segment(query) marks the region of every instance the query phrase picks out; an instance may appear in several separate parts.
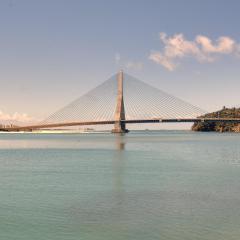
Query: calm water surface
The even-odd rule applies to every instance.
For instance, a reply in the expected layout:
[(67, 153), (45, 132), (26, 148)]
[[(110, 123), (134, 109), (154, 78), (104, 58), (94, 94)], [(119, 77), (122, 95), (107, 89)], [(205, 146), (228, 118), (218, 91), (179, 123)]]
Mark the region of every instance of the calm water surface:
[(240, 239), (240, 134), (195, 133), (184, 131), (160, 131), (156, 132), (133, 132), (121, 137), (110, 134), (0, 134), (0, 240), (128, 240), (171, 240), (178, 239), (191, 240)]

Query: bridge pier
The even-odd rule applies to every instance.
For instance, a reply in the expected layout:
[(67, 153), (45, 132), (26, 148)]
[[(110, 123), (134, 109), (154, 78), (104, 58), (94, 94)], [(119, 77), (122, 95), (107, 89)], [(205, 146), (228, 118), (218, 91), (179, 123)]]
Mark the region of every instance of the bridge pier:
[(122, 70), (118, 73), (117, 77), (118, 87), (117, 99), (117, 103), (115, 111), (115, 117), (114, 115), (115, 120), (114, 129), (112, 129), (112, 133), (126, 133), (130, 131), (127, 128), (126, 130), (125, 117), (125, 112), (123, 94), (123, 72)]
[(129, 131), (130, 130), (126, 129), (126, 125), (125, 122), (120, 121), (116, 121), (118, 122), (115, 122), (114, 127), (114, 129), (112, 129), (112, 133), (128, 133)]

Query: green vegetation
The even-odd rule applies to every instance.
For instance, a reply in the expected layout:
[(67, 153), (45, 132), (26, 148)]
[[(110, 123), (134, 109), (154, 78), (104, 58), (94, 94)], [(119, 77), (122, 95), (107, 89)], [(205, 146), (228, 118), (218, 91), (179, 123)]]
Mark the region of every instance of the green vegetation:
[[(198, 123), (194, 123), (192, 127), (192, 130), (195, 131), (202, 131), (209, 132), (207, 131), (224, 132), (240, 132), (240, 123), (236, 123), (218, 122), (200, 122)], [(223, 109), (219, 111), (206, 114), (200, 117), (211, 118), (240, 118), (240, 108), (229, 108), (223, 107)]]

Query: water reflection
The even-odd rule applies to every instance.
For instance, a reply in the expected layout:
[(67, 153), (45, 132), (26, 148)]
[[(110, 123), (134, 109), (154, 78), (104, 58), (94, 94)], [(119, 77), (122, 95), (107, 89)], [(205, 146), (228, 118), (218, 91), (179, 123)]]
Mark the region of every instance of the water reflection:
[(119, 150), (125, 150), (125, 135), (122, 135), (118, 134), (120, 135), (117, 134), (115, 139), (116, 145), (116, 149)]
[(117, 216), (121, 215), (122, 209), (124, 204), (123, 204), (125, 197), (124, 183), (125, 165), (126, 158), (125, 151), (125, 139), (124, 135), (116, 135), (115, 141), (116, 143), (116, 150), (114, 151), (113, 160), (113, 197), (115, 201), (115, 206), (116, 216)]

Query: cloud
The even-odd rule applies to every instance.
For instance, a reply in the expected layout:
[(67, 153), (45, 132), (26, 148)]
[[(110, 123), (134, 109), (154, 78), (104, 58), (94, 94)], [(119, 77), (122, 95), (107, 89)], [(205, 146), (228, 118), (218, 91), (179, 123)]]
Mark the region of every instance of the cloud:
[(24, 113), (23, 114), (16, 112), (12, 114), (5, 113), (0, 110), (0, 121), (7, 121), (12, 122), (10, 121), (25, 122), (30, 122), (34, 120), (33, 118)]
[(221, 37), (217, 40), (217, 44), (216, 45), (212, 44), (212, 40), (204, 36), (200, 35), (196, 37), (196, 43), (200, 44), (201, 46), (202, 51), (208, 53), (215, 53), (228, 54), (232, 53), (235, 49), (236, 44), (234, 40), (228, 37)]
[(126, 59), (122, 58), (119, 53), (116, 53), (115, 56), (115, 63), (118, 67), (123, 68), (125, 68), (138, 71), (142, 70), (144, 65), (143, 64), (142, 62), (138, 61), (133, 61)]
[(219, 37), (213, 44), (213, 41), (207, 37), (202, 35), (197, 35), (193, 41), (190, 41), (185, 38), (183, 34), (176, 34), (169, 38), (166, 33), (159, 33), (160, 41), (164, 44), (162, 51), (152, 51), (150, 55), (149, 54), (149, 59), (156, 63), (161, 65), (170, 71), (174, 71), (179, 64), (179, 60), (187, 57), (191, 57), (195, 59), (200, 62), (213, 62), (218, 58), (215, 58), (219, 55), (227, 54), (240, 55), (240, 45), (236, 43), (236, 41), (229, 37), (225, 36)]
[(141, 62), (136, 62), (130, 61), (126, 63), (126, 68), (136, 70), (142, 70), (143, 68), (143, 63)]
[(121, 59), (121, 57), (119, 53), (116, 53), (115, 56), (115, 64), (118, 65)]
[(170, 71), (173, 71), (175, 69), (176, 65), (176, 64), (173, 63), (170, 58), (168, 58), (165, 56), (160, 53), (162, 52), (159, 52), (155, 51), (157, 52), (152, 52), (149, 57), (149, 59), (155, 62), (156, 63), (160, 64)]

